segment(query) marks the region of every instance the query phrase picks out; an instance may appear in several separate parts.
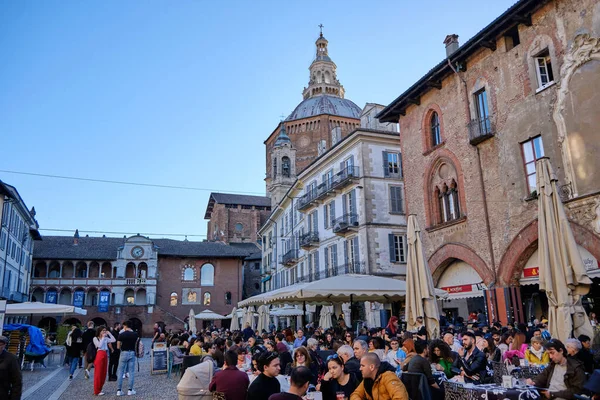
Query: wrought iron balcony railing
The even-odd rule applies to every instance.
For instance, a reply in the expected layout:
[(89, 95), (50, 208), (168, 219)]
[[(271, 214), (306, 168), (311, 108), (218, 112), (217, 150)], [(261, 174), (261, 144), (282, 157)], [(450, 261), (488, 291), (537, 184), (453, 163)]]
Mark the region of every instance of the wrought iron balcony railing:
[(358, 219), (358, 215), (350, 213), (349, 214), (345, 214), (340, 217), (333, 220), (332, 229), (334, 233), (338, 234), (343, 234), (352, 231), (356, 230), (359, 224)]
[(299, 250), (297, 249), (291, 249), (283, 255), (282, 260), (282, 264), (288, 266), (289, 266), (293, 265), (297, 263), (300, 257), (299, 256)]
[(468, 124), (469, 136), (469, 140), (471, 145), (476, 145), (490, 138), (492, 138), (495, 134), (495, 124), (493, 118), (490, 116), (483, 118), (478, 118), (473, 120)]
[(313, 231), (303, 234), (299, 237), (300, 245), (303, 249), (310, 248), (317, 246), (318, 246), (319, 241), (319, 237), (318, 232), (314, 231)]

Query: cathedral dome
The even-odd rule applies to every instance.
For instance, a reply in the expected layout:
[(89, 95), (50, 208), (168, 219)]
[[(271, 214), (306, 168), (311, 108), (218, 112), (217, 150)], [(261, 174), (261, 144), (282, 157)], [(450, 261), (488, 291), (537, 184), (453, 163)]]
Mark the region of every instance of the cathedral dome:
[(321, 95), (308, 98), (301, 102), (287, 118), (286, 121), (290, 121), (312, 117), (323, 114), (359, 119), (362, 111), (355, 103), (350, 100), (338, 97), (326, 95)]

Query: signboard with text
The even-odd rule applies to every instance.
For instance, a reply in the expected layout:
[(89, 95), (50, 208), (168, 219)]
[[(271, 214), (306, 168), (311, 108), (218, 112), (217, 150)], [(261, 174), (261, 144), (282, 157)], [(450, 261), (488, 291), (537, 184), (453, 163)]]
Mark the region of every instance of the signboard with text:
[(46, 303), (55, 304), (57, 304), (57, 300), (58, 294), (56, 291), (50, 291), (46, 292)]
[(73, 301), (73, 305), (76, 307), (83, 307), (84, 303), (84, 298), (85, 294), (84, 291), (80, 290), (81, 291), (75, 291), (74, 294)]
[(108, 312), (109, 300), (110, 296), (110, 292), (106, 291), (101, 291), (99, 295), (98, 310), (98, 312)]

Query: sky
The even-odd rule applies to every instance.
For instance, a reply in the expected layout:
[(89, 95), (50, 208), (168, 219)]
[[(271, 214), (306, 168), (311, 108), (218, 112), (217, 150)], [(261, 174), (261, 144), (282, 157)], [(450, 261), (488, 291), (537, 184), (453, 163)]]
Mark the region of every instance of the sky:
[[(302, 101), (302, 90), (308, 83), (308, 68), (314, 56), (320, 23), (329, 42), (329, 54), (337, 66), (337, 74), (346, 91), (346, 97), (362, 108), (368, 101), (387, 105), (445, 57), (443, 40), (447, 34), (457, 33), (462, 44), (511, 6), (516, 0), (353, 1), (298, 1), (118, 0), (60, 1), (0, 0), (0, 180), (15, 186), (28, 206), (35, 206), (42, 235), (72, 235), (77, 228), (82, 234), (116, 236), (139, 233), (157, 237), (203, 240), (206, 234), (205, 212), (210, 191), (265, 195), (265, 150), (263, 142), (276, 127), (282, 115), (287, 116)], [(15, 172), (195, 188), (193, 190), (175, 189), (63, 179), (19, 174)]]

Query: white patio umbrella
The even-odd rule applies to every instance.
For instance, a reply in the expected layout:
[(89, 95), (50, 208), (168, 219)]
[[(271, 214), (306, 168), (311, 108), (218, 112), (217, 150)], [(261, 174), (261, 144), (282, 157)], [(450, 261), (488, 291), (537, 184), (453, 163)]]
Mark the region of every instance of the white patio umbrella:
[(87, 310), (70, 305), (66, 305), (37, 302), (24, 302), (22, 303), (6, 304), (6, 315), (57, 315), (72, 314), (87, 315)]
[(239, 319), (238, 315), (238, 311), (236, 307), (234, 307), (231, 313), (227, 316), (232, 318), (231, 319), (230, 330), (233, 331), (240, 330)]
[(267, 305), (263, 305), (258, 308), (258, 323), (257, 330), (262, 333), (263, 330), (268, 330), (269, 320), (269, 306)]
[(286, 305), (286, 306), (272, 310), (270, 314), (274, 316), (282, 317), (301, 316), (305, 314), (302, 310), (290, 305)]
[(204, 320), (217, 320), (226, 319), (226, 317), (220, 314), (214, 312), (208, 309), (205, 310), (195, 315), (195, 319)]
[(193, 310), (194, 309), (190, 309), (188, 320), (189, 329), (191, 330), (193, 334), (196, 334), (197, 333), (196, 322), (195, 314)]
[(322, 308), (320, 314), (319, 326), (323, 328), (324, 329), (328, 329), (332, 327), (333, 306), (322, 306)]
[(248, 324), (249, 324), (252, 329), (254, 329), (254, 314), (255, 310), (253, 306), (249, 306), (246, 310), (246, 312), (244, 318), (244, 329), (247, 323)]
[(440, 330), (439, 319), (439, 313), (433, 281), (431, 273), (425, 260), (422, 243), (420, 235), (420, 228), (416, 219), (416, 215), (412, 214), (408, 216), (407, 227), (408, 256), (407, 263), (405, 314), (408, 330), (416, 329), (416, 319), (420, 316), (424, 317), (425, 326), (430, 339), (434, 339), (439, 337)]
[(548, 158), (542, 158), (536, 162), (536, 170), (538, 201), (538, 244), (539, 266), (539, 288), (546, 292), (549, 304), (548, 323), (549, 331), (553, 338), (557, 338), (563, 342), (572, 336), (577, 337), (582, 334), (593, 337), (593, 329), (582, 305), (581, 297), (589, 292), (592, 282), (588, 276), (584, 266), (560, 197), (557, 190), (557, 180)]

